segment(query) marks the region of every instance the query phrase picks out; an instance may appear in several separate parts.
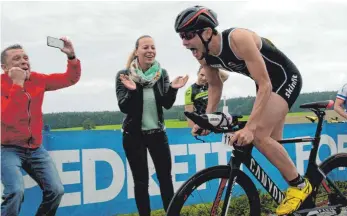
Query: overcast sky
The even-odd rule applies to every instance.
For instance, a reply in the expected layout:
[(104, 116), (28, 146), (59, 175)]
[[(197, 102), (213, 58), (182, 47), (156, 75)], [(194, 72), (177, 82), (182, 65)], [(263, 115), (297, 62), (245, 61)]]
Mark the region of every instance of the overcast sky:
[[(301, 72), (303, 79), (303, 87), (302, 92), (325, 91), (335, 91), (347, 82), (347, 1), (270, 1), (258, 1), (214, 2), (2, 2), (1, 13), (1, 49), (14, 43), (19, 43), (24, 46), (31, 59), (32, 70), (44, 73), (64, 72), (66, 68), (66, 56), (57, 49), (46, 47), (46, 37), (51, 36), (55, 37), (68, 36), (74, 44), (76, 53), (82, 64), (82, 76), (80, 82), (71, 87), (57, 91), (46, 93), (43, 108), (44, 113), (71, 111), (110, 111), (119, 110), (116, 99), (114, 78), (117, 72), (125, 67), (128, 56), (133, 49), (135, 41), (140, 35), (147, 34), (153, 36), (157, 49), (157, 59), (168, 72), (171, 79), (179, 75), (190, 74), (190, 79), (186, 86), (180, 90), (175, 104), (180, 105), (184, 103), (184, 92), (187, 87), (196, 81), (196, 72), (199, 64), (192, 55), (190, 51), (184, 48), (180, 39), (174, 30), (174, 23), (176, 15), (182, 10), (197, 3), (211, 8), (217, 13), (220, 24), (217, 30), (221, 31), (231, 27), (239, 27), (248, 28), (269, 39), (289, 57), (297, 66)], [(226, 83), (223, 94), (229, 98), (242, 96), (255, 95), (255, 88), (252, 80), (239, 74), (231, 73), (229, 79)]]

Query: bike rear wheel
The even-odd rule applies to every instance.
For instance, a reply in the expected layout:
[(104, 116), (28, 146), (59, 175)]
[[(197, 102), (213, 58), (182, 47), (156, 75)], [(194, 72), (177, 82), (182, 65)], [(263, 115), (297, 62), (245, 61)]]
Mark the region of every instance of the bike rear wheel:
[[(345, 198), (347, 198), (347, 153), (341, 153), (336, 155), (335, 155), (328, 159), (320, 165), (320, 169), (323, 171), (324, 175), (328, 177), (331, 182), (335, 185)], [(341, 204), (343, 201), (340, 194), (331, 186), (327, 180), (320, 176), (317, 181), (318, 183), (312, 186), (317, 189), (313, 196), (314, 196), (315, 206), (318, 207), (322, 207), (335, 206)], [(337, 215), (347, 215), (347, 204), (345, 203), (343, 208), (337, 210)]]
[[(215, 214), (211, 214), (212, 208), (212, 204), (216, 197), (220, 185), (227, 181), (230, 175), (230, 167), (226, 166), (216, 166), (205, 169), (199, 172), (192, 177), (181, 186), (172, 199), (167, 214), (169, 216), (197, 215), (202, 216), (221, 215), (222, 207), (225, 200), (223, 200), (226, 192), (227, 184), (224, 184), (224, 190), (223, 192)], [(260, 201), (258, 192), (255, 186), (249, 177), (240, 170), (234, 169), (231, 171), (237, 176), (229, 201), (229, 206), (225, 215), (245, 215), (260, 216)]]

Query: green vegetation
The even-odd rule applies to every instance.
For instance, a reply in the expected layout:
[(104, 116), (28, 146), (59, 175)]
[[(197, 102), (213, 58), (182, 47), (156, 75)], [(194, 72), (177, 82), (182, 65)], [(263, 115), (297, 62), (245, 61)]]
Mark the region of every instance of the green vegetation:
[(89, 118), (87, 119), (84, 121), (83, 121), (82, 125), (84, 130), (90, 130), (95, 129), (95, 123)]
[[(44, 114), (44, 124), (49, 125), (51, 129), (82, 130), (83, 122), (87, 120), (95, 124), (97, 130), (108, 129), (114, 130), (115, 129), (119, 129), (119, 124), (121, 124), (124, 118), (124, 114), (119, 111), (105, 111), (101, 112), (68, 112)], [(288, 115), (297, 115), (296, 113), (304, 111), (298, 107), (299, 105), (304, 103), (323, 100), (335, 99), (336, 95), (336, 92), (331, 91), (329, 92), (318, 92), (301, 94), (293, 107), (291, 111), (295, 113), (291, 113)], [(226, 100), (229, 108), (229, 112), (234, 114), (249, 115), (252, 109), (253, 104), (255, 97), (247, 97), (234, 98)], [(185, 117), (183, 113), (184, 109), (183, 104), (178, 106), (174, 106), (168, 110), (164, 110), (164, 116), (166, 120), (171, 119), (175, 119), (175, 122), (166, 123), (168, 128), (172, 127), (175, 128), (186, 127)], [(221, 112), (222, 103), (221, 101), (219, 108)], [(301, 116), (307, 115), (307, 113), (300, 113)]]
[[(188, 126), (187, 121), (180, 121), (176, 119), (171, 119), (173, 120), (165, 120), (165, 124), (167, 128), (184, 128)], [(118, 125), (107, 125), (95, 126), (94, 130), (117, 130), (121, 129), (121, 124), (116, 124)], [(54, 129), (51, 131), (70, 131), (83, 130), (83, 127), (74, 127), (70, 128)]]
[[(167, 128), (184, 128), (188, 127), (188, 125), (187, 121), (181, 121), (178, 119), (169, 119), (164, 121)], [(122, 124), (116, 124), (114, 125), (104, 125), (94, 126), (96, 127), (92, 129), (94, 130), (117, 130), (121, 129)], [(70, 128), (64, 128), (56, 129), (52, 129), (52, 131), (71, 131), (84, 130), (84, 128), (82, 127), (72, 127)], [(314, 115), (310, 112), (298, 112), (296, 113), (289, 113), (288, 116), (304, 117), (308, 115)], [(245, 121), (248, 120), (249, 115), (245, 115), (241, 120), (241, 121)]]
[[(236, 198), (231, 199), (230, 206), (229, 208), (232, 208), (232, 215), (249, 215), (249, 205), (246, 196), (243, 195)], [(185, 206), (181, 211), (180, 216), (188, 216), (194, 215), (205, 216), (209, 216), (211, 212), (206, 212), (206, 209), (211, 209), (212, 203), (208, 203), (206, 204), (198, 204), (189, 206)], [(263, 216), (273, 215), (277, 207), (276, 203), (271, 197), (268, 193), (262, 193), (259, 191), (260, 194), (261, 214)], [(334, 183), (336, 184), (343, 194), (347, 194), (347, 182), (342, 182), (338, 181)], [(322, 197), (316, 202), (320, 202), (327, 199), (327, 195), (325, 190), (323, 191), (320, 187), (319, 191), (319, 195), (316, 197)], [(151, 212), (151, 216), (165, 216), (165, 213), (163, 209), (155, 210)], [(136, 213), (131, 214), (127, 214), (117, 215), (115, 216), (140, 216)]]

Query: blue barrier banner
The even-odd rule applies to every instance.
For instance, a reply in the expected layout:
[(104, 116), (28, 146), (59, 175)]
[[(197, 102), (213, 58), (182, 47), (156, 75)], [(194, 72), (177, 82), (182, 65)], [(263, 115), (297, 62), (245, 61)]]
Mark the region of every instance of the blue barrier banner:
[[(120, 214), (137, 212), (134, 196), (132, 174), (126, 159), (122, 144), (122, 135), (119, 130), (113, 131), (78, 131), (44, 132), (44, 146), (49, 152), (55, 162), (65, 190), (61, 204), (57, 212), (57, 216), (68, 215), (85, 215), (112, 216)], [(231, 154), (231, 149), (220, 144), (222, 136), (213, 134), (203, 138), (208, 142), (203, 143), (196, 140), (191, 136), (189, 127), (180, 129), (167, 129), (173, 164), (172, 175), (175, 190), (199, 170), (220, 164), (226, 165)], [(347, 152), (347, 123), (341, 124), (324, 124), (319, 151), (318, 164), (332, 154), (340, 152)], [(20, 216), (34, 215), (42, 199), (42, 192), (34, 181), (25, 173), (24, 177), (25, 187), (25, 197)], [(309, 152), (311, 146), (310, 143), (296, 143), (292, 144), (284, 144), (285, 148), (297, 167), (299, 172), (303, 174), (307, 167)], [(152, 209), (161, 209), (162, 205), (159, 187), (152, 160), (148, 155), (149, 171), (149, 190)], [(317, 124), (287, 124), (284, 129), (284, 138), (290, 138), (310, 136), (314, 136)], [(287, 185), (276, 168), (254, 148), (253, 156), (275, 182), (281, 190), (287, 189)], [(347, 170), (339, 170), (344, 173), (338, 176), (343, 180), (347, 180)], [(251, 175), (247, 168), (242, 168), (246, 173)], [(261, 185), (257, 182), (256, 186), (262, 189)], [(214, 195), (204, 193), (211, 197)]]

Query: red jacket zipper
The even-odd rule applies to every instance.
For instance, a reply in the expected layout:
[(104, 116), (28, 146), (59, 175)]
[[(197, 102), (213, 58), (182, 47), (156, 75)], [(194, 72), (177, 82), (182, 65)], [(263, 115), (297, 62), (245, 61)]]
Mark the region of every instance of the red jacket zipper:
[(25, 91), (24, 91), (26, 95), (28, 98), (28, 105), (27, 109), (28, 117), (28, 129), (30, 134), (30, 138), (28, 140), (28, 144), (30, 147), (30, 143), (32, 138), (32, 132), (30, 126), (31, 118), (30, 107), (31, 101), (31, 97), (29, 93)]

